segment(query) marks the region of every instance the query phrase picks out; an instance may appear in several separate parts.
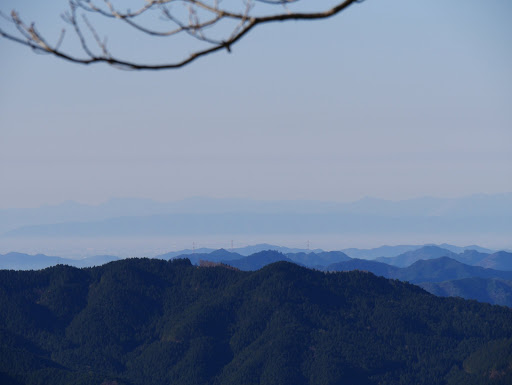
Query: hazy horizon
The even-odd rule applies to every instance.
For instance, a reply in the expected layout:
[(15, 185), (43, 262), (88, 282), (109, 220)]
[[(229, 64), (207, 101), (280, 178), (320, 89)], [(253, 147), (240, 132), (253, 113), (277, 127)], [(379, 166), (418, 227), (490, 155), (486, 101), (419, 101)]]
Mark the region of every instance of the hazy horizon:
[[(70, 200), (97, 204), (117, 195), (168, 201), (194, 196), (237, 197), (263, 200), (298, 200), (353, 201), (368, 195), (395, 200), (425, 196), (452, 197), (477, 193), (492, 194), (512, 190), (512, 25), (512, 3), (499, 0), (457, 0), (446, 2), (392, 0), (384, 2), (368, 1), (354, 5), (335, 18), (314, 22), (283, 23), (254, 31), (232, 49), (232, 54), (215, 54), (180, 70), (154, 73), (115, 70), (106, 66), (78, 66), (32, 51), (0, 38), (2, 85), (0, 92), (0, 207), (33, 207)], [(6, 13), (14, 7), (24, 20), (35, 20), (39, 31), (58, 37), (61, 12), (67, 7), (65, 0), (32, 4), (9, 0), (1, 8)], [(98, 32), (120, 50), (132, 50), (132, 41), (117, 41), (106, 24)], [(162, 39), (150, 39), (143, 52), (157, 48)]]
[(282, 199), (269, 197), (265, 198), (259, 198), (239, 196), (231, 196), (217, 197), (199, 194), (171, 199), (160, 198), (156, 198), (149, 196), (132, 196), (128, 195), (112, 196), (99, 200), (84, 200), (68, 198), (55, 202), (45, 202), (36, 205), (16, 206), (5, 207), (0, 204), (0, 210), (23, 209), (33, 209), (60, 206), (67, 204), (76, 204), (94, 207), (100, 206), (115, 201), (127, 201), (131, 200), (144, 202), (145, 201), (157, 203), (174, 203), (197, 200), (238, 201), (273, 202), (314, 202), (325, 203), (346, 204), (355, 203), (366, 200), (386, 201), (394, 203), (427, 199), (453, 200), (473, 197), (504, 196), (511, 195), (512, 191), (502, 191), (491, 193), (477, 191), (465, 194), (428, 194), (389, 198), (382, 196), (367, 194), (358, 196), (353, 198), (337, 199)]
[(0, 253), (14, 251), (78, 257), (105, 254), (146, 257), (193, 247), (231, 248), (231, 240), (236, 247), (265, 243), (304, 249), (309, 242), (311, 249), (338, 250), (351, 247), (370, 248), (386, 245), (411, 244), (453, 244), (458, 246), (477, 245), (493, 249), (512, 249), (510, 230), (512, 223), (512, 192), (493, 195), (481, 194), (448, 199), (430, 198), (390, 201), (368, 197), (352, 202), (296, 201), (281, 201), (198, 197), (175, 201), (163, 202), (134, 198), (113, 198), (99, 205), (91, 206), (67, 201), (62, 204), (31, 209), (16, 209), (0, 210)]
[[(506, 194), (512, 190), (512, 24), (512, 3), (499, 0), (454, 0), (449, 2), (394, 0), (385, 2), (367, 1), (354, 5), (335, 18), (314, 22), (281, 23), (256, 30), (227, 53), (212, 55), (178, 71), (150, 72), (119, 71), (105, 66), (76, 66), (32, 51), (0, 38), (2, 85), (0, 92), (0, 189), (0, 234), (23, 227), (20, 233), (38, 233), (27, 227), (51, 223), (43, 221), (22, 222), (24, 218), (7, 216), (24, 208), (51, 207), (71, 201), (92, 205), (90, 212), (77, 213), (74, 221), (91, 221), (89, 231), (108, 217), (91, 213), (114, 197), (130, 197), (164, 203), (199, 197), (282, 202), (290, 211), (306, 202), (356, 203), (366, 196), (397, 202), (426, 197), (458, 199), (476, 194)], [(473, 222), (401, 223), (402, 232), (386, 232), (384, 220), (369, 233), (349, 233), (347, 224), (331, 218), (339, 234), (320, 234), (304, 227), (299, 235), (287, 230), (295, 223), (291, 220), (278, 232), (254, 234), (258, 241), (292, 245), (310, 243), (321, 248), (364, 247), (401, 243), (478, 243), (488, 247), (512, 247), (508, 220)], [(232, 240), (252, 244), (251, 234), (237, 235), (234, 224), (220, 235), (209, 234), (175, 237), (149, 240), (97, 241), (73, 237), (81, 232), (70, 227), (68, 239), (75, 239), (76, 247), (55, 237), (44, 240), (70, 252), (136, 249), (146, 253), (185, 244), (226, 245)], [(60, 15), (67, 5), (66, 0), (33, 4), (6, 0), (1, 11), (16, 9), (24, 20), (36, 20), (38, 30), (57, 39), (60, 29)], [(41, 241), (1, 237), (0, 248), (53, 250), (51, 244)], [(97, 33), (108, 37), (113, 49), (134, 51), (132, 41), (117, 40), (108, 25), (101, 25)], [(150, 39), (143, 52), (161, 48), (162, 39)], [(52, 222), (74, 222), (63, 210)], [(62, 230), (50, 226), (39, 230), (58, 235)], [(124, 215), (149, 214), (144, 207)], [(430, 217), (445, 212), (445, 206), (429, 213)], [(501, 205), (493, 204), (493, 216), (498, 216)], [(391, 213), (393, 207), (380, 207), (381, 213)], [(318, 228), (327, 229), (318, 218)], [(361, 230), (365, 221), (356, 221)], [(406, 231), (412, 226), (420, 232)], [(159, 228), (154, 221), (147, 226)]]
[(6, 248), (0, 239), (0, 254), (5, 254), (9, 252), (18, 252), (30, 254), (41, 254), (71, 258), (81, 258), (99, 255), (114, 255), (122, 258), (131, 257), (152, 257), (170, 252), (206, 248), (231, 250), (231, 241), (234, 241), (234, 248), (246, 247), (265, 243), (290, 248), (307, 249), (308, 241), (310, 249), (321, 249), (326, 251), (341, 250), (349, 248), (370, 249), (382, 246), (417, 245), (433, 244), (440, 245), (445, 243), (460, 247), (475, 245), (493, 250), (505, 250), (512, 251), (512, 243), (507, 239), (496, 240), (494, 244), (475, 242), (475, 238), (464, 237), (447, 239), (451, 242), (444, 242), (447, 238), (412, 237), (390, 240), (390, 237), (344, 236), (302, 237), (270, 234), (266, 235), (239, 237), (225, 237), (221, 239), (217, 237), (158, 237), (87, 239), (82, 238), (70, 239), (20, 239), (10, 244), (16, 248)]

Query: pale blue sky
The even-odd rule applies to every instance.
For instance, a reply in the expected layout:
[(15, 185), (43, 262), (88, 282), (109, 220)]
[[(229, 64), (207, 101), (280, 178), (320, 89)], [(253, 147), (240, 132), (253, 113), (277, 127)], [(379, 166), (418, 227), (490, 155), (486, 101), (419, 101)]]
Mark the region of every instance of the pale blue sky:
[[(0, 39), (0, 208), (37, 206), (71, 200), (95, 204), (117, 196), (143, 197), (166, 201), (195, 196), (351, 201), (367, 195), (396, 200), (428, 195), (441, 197), (512, 191), (512, 3), (507, 0), (368, 0), (349, 9), (343, 14), (326, 21), (288, 23), (260, 28), (233, 47), (233, 54), (218, 53), (180, 70), (160, 72), (124, 72), (101, 65), (88, 67), (70, 64), (48, 56), (37, 55), (13, 43)], [(24, 10), (44, 23), (53, 23), (54, 9), (46, 11), (42, 2), (11, 0), (2, 3)], [(56, 0), (51, 7), (64, 9)], [(132, 48), (132, 40), (121, 49)]]

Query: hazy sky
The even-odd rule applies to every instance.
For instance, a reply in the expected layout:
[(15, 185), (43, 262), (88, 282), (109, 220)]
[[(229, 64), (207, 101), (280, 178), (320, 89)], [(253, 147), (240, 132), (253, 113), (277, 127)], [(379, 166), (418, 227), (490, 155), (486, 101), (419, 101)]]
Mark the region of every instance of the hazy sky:
[[(90, 67), (75, 65), (32, 52), (5, 40), (0, 40), (0, 208), (37, 206), (71, 200), (95, 204), (118, 196), (143, 197), (166, 201), (192, 196), (243, 197), (259, 199), (306, 199), (348, 201), (367, 196), (400, 199), (429, 195), (441, 197), (512, 191), (512, 2), (505, 0), (369, 0), (354, 6), (341, 15), (326, 21), (285, 23), (258, 29), (233, 47), (233, 54), (221, 53), (205, 58), (181, 70), (161, 72), (124, 72), (101, 65)], [(5, 1), (0, 7), (3, 11), (15, 7), (49, 24), (66, 3), (52, 2), (53, 9), (44, 9), (47, 2)]]

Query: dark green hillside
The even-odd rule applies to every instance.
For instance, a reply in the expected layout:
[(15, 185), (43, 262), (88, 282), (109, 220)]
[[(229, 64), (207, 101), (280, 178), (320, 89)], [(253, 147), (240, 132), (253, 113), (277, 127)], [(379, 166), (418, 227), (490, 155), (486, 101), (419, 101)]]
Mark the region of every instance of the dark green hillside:
[(512, 369), (511, 365), (512, 359), (512, 338), (506, 338), (489, 342), (473, 353), (465, 360), (461, 369), (452, 370), (448, 377), (449, 382), (463, 384), (468, 383), (482, 385), (494, 384), (507, 385), (512, 384)]
[[(329, 384), (482, 384), (502, 384), (511, 377), (512, 355), (502, 356), (512, 335), (512, 310), (460, 299), (436, 297), (415, 286), (361, 272), (323, 273), (285, 262), (274, 263), (254, 272), (237, 271), (221, 267), (195, 267), (187, 260), (170, 261), (130, 259), (86, 269), (58, 266), (39, 271), (0, 271), (0, 383), (5, 384), (65, 384), (172, 385)], [(490, 358), (498, 354), (502, 357), (498, 363)]]
[(367, 271), (379, 276), (382, 276), (388, 278), (397, 278), (403, 269), (398, 267), (386, 264), (386, 263), (369, 260), (359, 259), (354, 259), (350, 260), (332, 264), (326, 267), (326, 271), (349, 271), (356, 270)]

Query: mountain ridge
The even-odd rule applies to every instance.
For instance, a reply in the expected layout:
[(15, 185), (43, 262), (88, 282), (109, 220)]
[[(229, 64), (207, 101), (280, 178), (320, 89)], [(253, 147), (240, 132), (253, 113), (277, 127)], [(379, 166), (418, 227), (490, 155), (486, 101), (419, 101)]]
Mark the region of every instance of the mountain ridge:
[[(311, 385), (315, 384), (354, 383), (366, 385), (416, 384), (421, 385), (479, 385), (497, 361), (480, 360), (478, 369), (472, 360), (476, 355), (489, 356), (508, 347), (502, 345), (512, 334), (512, 309), (459, 299), (435, 297), (416, 286), (360, 272), (326, 274), (286, 262), (278, 262), (251, 273), (216, 267), (196, 267), (188, 260), (129, 259), (109, 263), (99, 267), (80, 269), (61, 265), (38, 271), (0, 271), (0, 333), (0, 371), (5, 378), (28, 385), (50, 382), (54, 384), (83, 384), (154, 385), (171, 382), (176, 385), (285, 384)], [(505, 385), (512, 375), (512, 370), (506, 369), (502, 377), (489, 383)], [(512, 359), (506, 355), (499, 355), (505, 369)]]
[(348, 271), (356, 269), (363, 270), (392, 279), (398, 279), (412, 283), (433, 282), (438, 282), (457, 279), (477, 277), (482, 278), (499, 278), (508, 280), (512, 280), (512, 271), (506, 271), (490, 269), (479, 266), (473, 266), (467, 265), (449, 257), (439, 257), (439, 258), (424, 260), (419, 260), (406, 267), (401, 267), (389, 265), (382, 262), (354, 259), (350, 261), (336, 263), (326, 267), (326, 271)]

